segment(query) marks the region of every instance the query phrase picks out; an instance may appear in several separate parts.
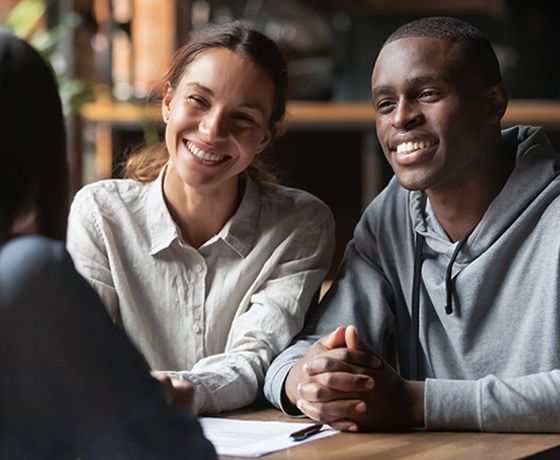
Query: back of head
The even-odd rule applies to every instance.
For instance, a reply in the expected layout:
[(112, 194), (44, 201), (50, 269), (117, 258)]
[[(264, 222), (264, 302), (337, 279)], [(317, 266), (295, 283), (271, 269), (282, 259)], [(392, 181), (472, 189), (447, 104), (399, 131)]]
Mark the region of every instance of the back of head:
[(25, 212), (35, 212), (37, 233), (57, 239), (64, 239), (68, 206), (68, 190), (64, 120), (56, 82), (50, 68), (38, 53), (29, 45), (12, 35), (8, 30), (0, 28), (0, 137), (2, 144), (0, 152), (0, 243), (9, 238), (14, 221)]
[(491, 86), (503, 81), (497, 57), (487, 38), (477, 28), (466, 22), (452, 17), (426, 17), (404, 24), (388, 37), (383, 46), (400, 39), (422, 37), (444, 39), (457, 43), (461, 49), (468, 69), (481, 78), (484, 84)]

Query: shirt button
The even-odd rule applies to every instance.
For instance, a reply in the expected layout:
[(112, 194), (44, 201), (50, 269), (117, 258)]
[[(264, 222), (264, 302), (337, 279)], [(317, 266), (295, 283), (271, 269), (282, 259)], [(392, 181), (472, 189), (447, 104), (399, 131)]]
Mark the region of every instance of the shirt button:
[(194, 325), (193, 329), (196, 334), (197, 332), (197, 335), (200, 331), (201, 330), (199, 326), (198, 325)]
[(201, 265), (200, 264), (196, 264), (195, 266), (194, 264), (193, 270), (198, 273), (200, 273), (202, 270), (203, 269)]

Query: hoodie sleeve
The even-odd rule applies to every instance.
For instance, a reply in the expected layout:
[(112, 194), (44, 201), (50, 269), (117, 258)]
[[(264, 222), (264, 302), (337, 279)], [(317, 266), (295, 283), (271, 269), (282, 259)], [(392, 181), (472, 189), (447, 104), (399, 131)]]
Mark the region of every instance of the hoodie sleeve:
[(560, 370), (512, 378), (501, 379), (491, 375), (475, 381), (460, 380), (426, 379), (425, 398), (426, 428), (430, 430), (472, 430), (502, 432), (560, 432)]

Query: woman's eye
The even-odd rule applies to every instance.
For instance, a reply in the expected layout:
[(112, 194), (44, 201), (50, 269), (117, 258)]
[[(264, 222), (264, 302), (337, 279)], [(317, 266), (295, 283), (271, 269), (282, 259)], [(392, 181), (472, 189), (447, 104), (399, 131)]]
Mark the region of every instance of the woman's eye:
[(206, 106), (207, 104), (206, 100), (203, 98), (199, 96), (195, 95), (191, 95), (187, 97), (187, 101), (191, 104), (197, 106)]
[(250, 115), (243, 113), (237, 113), (233, 115), (233, 118), (237, 121), (244, 124), (252, 125), (256, 124), (256, 120)]

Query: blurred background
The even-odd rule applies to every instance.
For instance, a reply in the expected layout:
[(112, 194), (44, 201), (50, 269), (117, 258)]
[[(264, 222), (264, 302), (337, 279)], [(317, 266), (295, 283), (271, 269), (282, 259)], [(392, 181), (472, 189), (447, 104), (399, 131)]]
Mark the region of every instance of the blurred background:
[(0, 22), (37, 47), (56, 71), (67, 117), (72, 187), (74, 191), (87, 182), (119, 175), (122, 163), (131, 150), (144, 143), (157, 141), (162, 129), (159, 106), (149, 96), (158, 93), (159, 80), (169, 64), (172, 54), (188, 32), (202, 27), (209, 22), (220, 23), (241, 18), (277, 41), (288, 59), (291, 82), (286, 131), (269, 152), (269, 160), (281, 170), (284, 183), (310, 191), (325, 201), (333, 210), (337, 223), (337, 249), (333, 266), (337, 264), (363, 208), (388, 181), (390, 173), (376, 143), (369, 97), (370, 75), (373, 62), (385, 38), (399, 25), (421, 16), (448, 15), (469, 20), (490, 38), (500, 60), (505, 81), (512, 100), (504, 121), (505, 126), (521, 123), (544, 125), (556, 146), (560, 145), (560, 2), (553, 0), (218, 0), (2, 0), (0, 4)]

